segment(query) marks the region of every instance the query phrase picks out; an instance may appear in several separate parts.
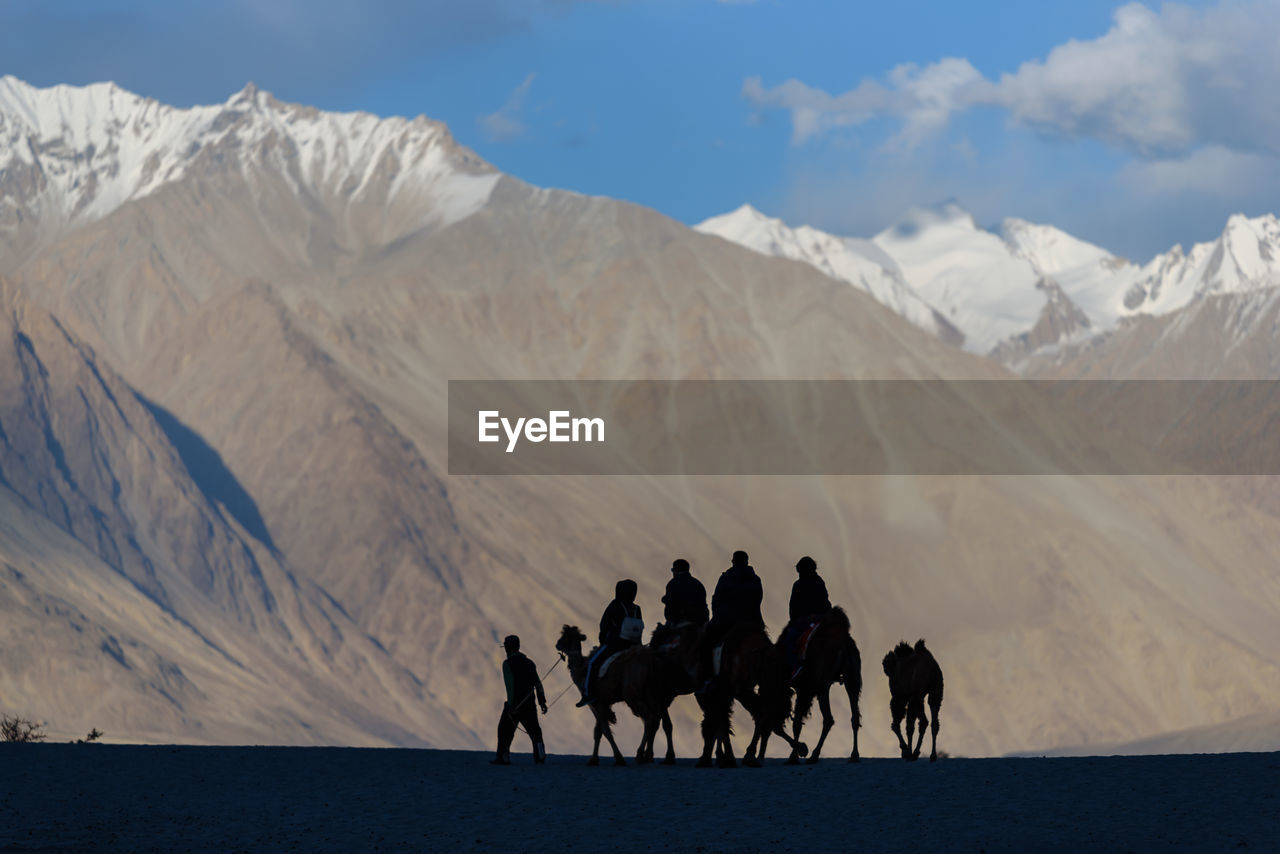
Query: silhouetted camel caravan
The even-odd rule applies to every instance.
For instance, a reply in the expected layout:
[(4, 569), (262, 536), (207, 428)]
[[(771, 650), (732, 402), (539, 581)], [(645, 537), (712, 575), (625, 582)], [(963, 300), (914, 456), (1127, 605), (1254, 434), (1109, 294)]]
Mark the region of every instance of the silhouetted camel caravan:
[[(924, 639), (919, 639), (913, 648), (903, 640), (884, 657), (882, 666), (889, 680), (891, 699), (892, 728), (898, 739), (902, 758), (911, 761), (918, 759), (924, 736), (925, 728), (930, 722), (923, 711), (926, 695), (932, 714), (931, 730), (932, 734), (931, 763), (937, 759), (937, 735), (939, 728), (939, 712), (943, 697), (943, 675), (940, 667), (930, 652), (926, 649)], [(905, 713), (907, 720), (907, 735), (904, 741), (900, 725)], [(913, 749), (911, 745), (917, 720), (919, 721), (919, 737)]]
[[(790, 600), (790, 622), (776, 643), (771, 640), (761, 615), (762, 587), (744, 552), (734, 552), (732, 566), (722, 574), (708, 610), (705, 587), (691, 575), (688, 561), (676, 559), (663, 601), (667, 623), (660, 623), (642, 645), (643, 628), (635, 581), (620, 580), (600, 622), (600, 645), (584, 655), (585, 633), (576, 626), (564, 624), (555, 646), (584, 698), (577, 705), (590, 707), (594, 720), (593, 748), (588, 764), (598, 765), (601, 738), (607, 740), (617, 766), (627, 764), (612, 731), (615, 704), (622, 702), (643, 722), (643, 734), (635, 756), (637, 763), (653, 763), (659, 726), (667, 737), (664, 764), (676, 763), (669, 706), (681, 695), (694, 694), (702, 712), (703, 749), (697, 767), (736, 767), (737, 761), (731, 741), (733, 704), (740, 703), (752, 720), (752, 735), (742, 763), (756, 768), (762, 764), (770, 737), (775, 734), (791, 747), (786, 763), (817, 762), (835, 721), (830, 702), (831, 685), (841, 682), (849, 699), (853, 742), (848, 762), (859, 762), (861, 656), (846, 611), (832, 604), (813, 558), (800, 558)], [(904, 760), (918, 760), (926, 726), (932, 726), (933, 742), (929, 761), (935, 761), (944, 678), (937, 662), (921, 640), (913, 646), (901, 641), (881, 662), (890, 685), (892, 725)], [(816, 699), (821, 715), (821, 731), (811, 754), (800, 736)], [(536, 669), (512, 682), (508, 676), (508, 704), (515, 703), (513, 691), (527, 692), (532, 684), (547, 711)], [(511, 743), (499, 728), (500, 752)], [(904, 717), (908, 720), (905, 740), (900, 727)], [(924, 712), (926, 698), (932, 713), (932, 721)], [(505, 722), (506, 732), (514, 733), (514, 724)], [(511, 764), (502, 756), (493, 764)]]

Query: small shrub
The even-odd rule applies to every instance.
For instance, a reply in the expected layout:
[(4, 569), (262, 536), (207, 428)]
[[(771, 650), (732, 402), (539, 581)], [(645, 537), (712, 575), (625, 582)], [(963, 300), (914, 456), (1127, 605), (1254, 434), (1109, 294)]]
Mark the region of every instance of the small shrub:
[(74, 743), (79, 744), (83, 744), (95, 742), (103, 736), (103, 733), (95, 728), (91, 729), (85, 738), (75, 740)]
[(37, 723), (19, 716), (3, 715), (0, 719), (0, 741), (7, 742), (27, 743), (44, 741), (47, 737), (42, 723)]

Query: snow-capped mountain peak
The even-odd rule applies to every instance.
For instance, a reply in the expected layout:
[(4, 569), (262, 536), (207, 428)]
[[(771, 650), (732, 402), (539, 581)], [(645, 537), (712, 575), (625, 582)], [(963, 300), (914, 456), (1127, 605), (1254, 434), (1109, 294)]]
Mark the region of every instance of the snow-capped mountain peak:
[(1178, 245), (1148, 262), (1123, 296), (1126, 312), (1163, 314), (1183, 307), (1208, 294), (1245, 292), (1280, 285), (1280, 222), (1272, 213), (1253, 218), (1238, 213), (1230, 217), (1217, 240), (1196, 244), (1187, 252)]
[(0, 206), (16, 207), (46, 225), (99, 218), (130, 200), (143, 197), (189, 174), (230, 168), (250, 179), (267, 169), (283, 177), (297, 193), (336, 208), (363, 203), (380, 205), (404, 221), (400, 227), (455, 221), (471, 213), (485, 202), (499, 174), (473, 154), (457, 145), (443, 125), (426, 119), (380, 118), (367, 113), (332, 113), (281, 102), (251, 83), (221, 104), (177, 109), (131, 93), (111, 83), (37, 88), (8, 75), (0, 79)]
[(695, 226), (696, 230), (721, 237), (765, 255), (792, 259), (810, 264), (833, 278), (852, 284), (912, 322), (955, 344), (961, 343), (964, 337), (949, 321), (907, 284), (893, 259), (871, 241), (835, 236), (809, 226), (789, 227), (780, 219), (768, 217), (750, 205), (743, 205), (730, 213), (711, 218)]

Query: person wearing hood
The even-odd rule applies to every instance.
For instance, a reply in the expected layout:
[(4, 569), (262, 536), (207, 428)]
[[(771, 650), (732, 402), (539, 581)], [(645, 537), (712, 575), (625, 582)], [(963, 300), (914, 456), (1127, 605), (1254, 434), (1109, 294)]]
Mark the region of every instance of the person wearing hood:
[(600, 620), (599, 633), (599, 647), (589, 660), (583, 686), (583, 698), (576, 704), (580, 707), (590, 705), (594, 700), (590, 689), (592, 678), (596, 671), (597, 664), (602, 663), (612, 656), (640, 642), (643, 627), (641, 607), (635, 602), (638, 591), (637, 582), (624, 578), (615, 584), (615, 597), (606, 608)]
[(793, 583), (789, 605), (789, 618), (792, 623), (816, 620), (832, 608), (825, 582), (818, 573), (816, 562), (811, 556), (801, 557), (795, 567), (799, 578)]
[(667, 625), (672, 626), (684, 623), (691, 623), (697, 626), (703, 626), (709, 619), (706, 590), (702, 583), (691, 574), (689, 561), (682, 559), (676, 559), (671, 568), (672, 577), (667, 583), (665, 593), (661, 600), (664, 605), (664, 618)]

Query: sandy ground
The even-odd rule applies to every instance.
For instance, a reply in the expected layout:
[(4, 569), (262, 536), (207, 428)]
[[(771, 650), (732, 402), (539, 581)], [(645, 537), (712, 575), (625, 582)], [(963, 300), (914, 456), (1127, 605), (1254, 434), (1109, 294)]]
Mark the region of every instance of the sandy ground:
[(945, 759), (934, 765), (873, 758), (853, 767), (838, 759), (793, 768), (772, 760), (764, 769), (695, 769), (689, 759), (674, 767), (585, 768), (581, 757), (552, 756), (550, 764), (536, 768), (525, 753), (510, 767), (491, 767), (486, 753), (330, 748), (84, 746), (78, 745), (0, 745), (0, 851), (382, 851), (417, 850), (536, 851), (764, 851), (1249, 850), (1280, 850), (1279, 754), (1021, 759)]

